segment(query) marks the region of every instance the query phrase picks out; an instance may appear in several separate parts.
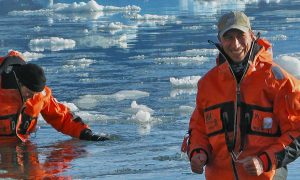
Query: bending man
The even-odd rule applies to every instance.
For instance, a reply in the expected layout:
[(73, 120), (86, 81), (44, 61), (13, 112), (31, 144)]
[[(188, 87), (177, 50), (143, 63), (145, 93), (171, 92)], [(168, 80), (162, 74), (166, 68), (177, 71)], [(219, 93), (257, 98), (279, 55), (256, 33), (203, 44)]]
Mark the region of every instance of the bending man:
[(11, 141), (21, 141), (25, 142), (29, 139), (30, 133), (34, 132), (36, 127), (38, 115), (41, 114), (46, 121), (58, 131), (70, 136), (84, 140), (99, 141), (109, 140), (108, 136), (101, 136), (93, 133), (90, 129), (88, 125), (84, 123), (80, 117), (74, 115), (69, 108), (56, 100), (53, 96), (50, 88), (46, 86), (46, 78), (43, 69), (35, 64), (26, 63), (17, 51), (12, 51), (5, 57), (0, 58), (0, 79), (1, 83), (0, 92), (0, 142)]

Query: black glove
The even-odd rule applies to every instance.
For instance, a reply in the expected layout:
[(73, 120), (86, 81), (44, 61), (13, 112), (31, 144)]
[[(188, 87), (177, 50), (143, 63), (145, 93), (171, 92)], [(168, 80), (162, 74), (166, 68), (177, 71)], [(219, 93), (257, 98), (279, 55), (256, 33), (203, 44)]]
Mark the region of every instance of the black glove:
[(101, 135), (95, 134), (89, 129), (86, 129), (82, 131), (80, 135), (79, 139), (83, 140), (94, 141), (103, 141), (111, 139), (109, 137), (105, 135)]

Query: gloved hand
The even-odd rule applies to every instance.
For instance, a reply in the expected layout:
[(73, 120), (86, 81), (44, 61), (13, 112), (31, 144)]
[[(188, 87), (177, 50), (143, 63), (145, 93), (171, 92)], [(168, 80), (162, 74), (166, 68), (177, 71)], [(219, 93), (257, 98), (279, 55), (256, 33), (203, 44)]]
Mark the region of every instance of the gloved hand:
[(80, 135), (79, 139), (83, 140), (94, 141), (103, 141), (111, 139), (106, 135), (102, 135), (94, 134), (90, 129), (86, 129), (82, 131)]
[(247, 173), (254, 176), (258, 176), (262, 174), (264, 172), (263, 169), (263, 163), (260, 158), (256, 157), (248, 157), (244, 159), (237, 161), (240, 163), (242, 163), (244, 168)]
[(202, 174), (203, 172), (203, 167), (204, 167), (207, 160), (207, 157), (205, 153), (199, 153), (195, 155), (191, 158), (191, 162), (190, 163), (192, 172), (199, 174)]

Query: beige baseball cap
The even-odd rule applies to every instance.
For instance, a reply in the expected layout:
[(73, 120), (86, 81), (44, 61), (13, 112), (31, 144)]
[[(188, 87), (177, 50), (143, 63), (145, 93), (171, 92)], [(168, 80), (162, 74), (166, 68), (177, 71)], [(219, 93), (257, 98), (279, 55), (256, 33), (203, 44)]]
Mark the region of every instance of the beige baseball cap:
[(228, 30), (233, 29), (238, 29), (244, 32), (247, 32), (252, 29), (251, 28), (250, 21), (248, 17), (242, 12), (238, 11), (233, 11), (223, 15), (219, 20), (218, 25), (218, 33), (219, 37), (222, 37)]

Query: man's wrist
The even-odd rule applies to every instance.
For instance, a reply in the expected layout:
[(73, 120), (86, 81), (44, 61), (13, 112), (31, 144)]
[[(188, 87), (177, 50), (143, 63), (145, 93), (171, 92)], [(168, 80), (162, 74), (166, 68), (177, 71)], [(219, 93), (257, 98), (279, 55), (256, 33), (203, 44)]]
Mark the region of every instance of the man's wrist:
[(271, 168), (271, 162), (269, 156), (268, 157), (267, 153), (263, 152), (265, 153), (260, 154), (258, 157), (259, 159), (262, 163), (263, 167), (263, 171), (266, 172), (270, 170)]
[(83, 130), (82, 131), (80, 134), (80, 135), (79, 139), (84, 140), (91, 140), (91, 138), (93, 134), (91, 130), (87, 128)]

